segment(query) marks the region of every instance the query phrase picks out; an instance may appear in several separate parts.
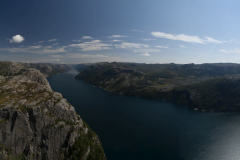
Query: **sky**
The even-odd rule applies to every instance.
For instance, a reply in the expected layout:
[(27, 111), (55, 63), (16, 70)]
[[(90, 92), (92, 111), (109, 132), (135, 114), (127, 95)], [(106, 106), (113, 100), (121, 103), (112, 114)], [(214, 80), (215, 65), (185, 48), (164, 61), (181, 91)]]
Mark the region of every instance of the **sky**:
[(4, 61), (56, 63), (83, 63), (106, 62), (125, 62), (148, 63), (193, 63), (197, 64), (206, 63), (215, 63), (224, 62), (239, 63), (240, 59), (240, 1), (236, 0), (150, 0), (39, 0), (0, 0), (0, 60)]

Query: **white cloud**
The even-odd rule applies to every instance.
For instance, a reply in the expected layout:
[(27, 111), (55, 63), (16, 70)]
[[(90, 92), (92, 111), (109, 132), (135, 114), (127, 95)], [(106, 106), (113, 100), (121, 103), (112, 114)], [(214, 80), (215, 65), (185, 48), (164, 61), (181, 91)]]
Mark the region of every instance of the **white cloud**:
[(146, 48), (143, 48), (139, 49), (135, 49), (134, 52), (145, 52), (152, 53), (150, 52), (156, 53), (160, 53), (161, 51), (161, 50), (153, 48), (148, 48), (144, 49)]
[(68, 52), (65, 49), (65, 47), (58, 48), (52, 49), (47, 46), (46, 48), (39, 45), (40, 46), (30, 46), (23, 48), (0, 48), (0, 51), (2, 51), (16, 53), (27, 53), (42, 54), (48, 54), (59, 53)]
[(207, 39), (204, 41), (211, 43), (221, 44), (222, 42), (223, 41), (216, 40), (210, 37), (204, 37)]
[(82, 40), (93, 39), (91, 36), (84, 36), (79, 40), (73, 40), (73, 42), (82, 42)]
[(134, 43), (130, 43), (124, 42), (122, 44), (118, 45), (116, 45), (116, 48), (124, 48), (122, 49), (129, 48), (140, 48), (138, 49), (143, 48), (148, 48), (149, 46), (145, 44)]
[(48, 42), (53, 42), (58, 40), (56, 39), (50, 39), (52, 40), (48, 40)]
[(150, 56), (151, 55), (147, 52), (143, 54), (140, 55), (146, 56)]
[(135, 52), (149, 52), (147, 53), (151, 52), (158, 53), (156, 52), (161, 52), (161, 50), (154, 48), (153, 48), (146, 44), (132, 43), (123, 42), (123, 43), (115, 45), (116, 48), (127, 49), (129, 49)]
[(121, 38), (128, 37), (130, 36), (120, 35), (111, 35), (113, 36), (109, 36), (109, 38)]
[(225, 43), (238, 43), (239, 45), (240, 42), (235, 39), (231, 39), (227, 41), (222, 41)]
[(39, 49), (43, 47), (40, 45), (36, 45), (38, 46), (29, 46), (26, 48), (33, 49)]
[(122, 40), (115, 39), (110, 42), (121, 42)]
[(231, 53), (229, 51), (221, 49), (221, 50), (218, 51), (225, 53)]
[(41, 41), (38, 43), (44, 43), (46, 41)]
[(188, 48), (186, 46), (182, 45), (178, 46), (181, 48)]
[(221, 49), (220, 52), (227, 53), (240, 53), (240, 50), (237, 48), (233, 49), (235, 50), (227, 50)]
[(60, 43), (55, 43), (51, 45), (55, 46), (53, 45), (58, 45)]
[(72, 47), (79, 48), (83, 51), (90, 51), (101, 50), (105, 50), (110, 49), (109, 47), (113, 46), (110, 44), (103, 43), (99, 40), (93, 40), (89, 42), (87, 42), (76, 44), (72, 44), (66, 47)]
[(75, 54), (71, 53), (68, 53), (64, 55), (51, 55), (51, 57), (60, 58), (74, 58), (72, 59), (79, 58), (103, 58), (108, 56), (102, 55), (96, 54), (98, 55), (87, 54), (73, 53)]
[(223, 42), (222, 41), (216, 40), (210, 37), (204, 37), (207, 39), (201, 39), (200, 37), (196, 36), (192, 36), (184, 34), (175, 35), (162, 32), (151, 32), (151, 33), (154, 37), (163, 38), (174, 40), (184, 41), (185, 42), (198, 43), (202, 44), (209, 43), (215, 43), (219, 44)]
[(132, 29), (132, 31), (139, 32), (143, 33), (145, 31), (135, 30), (137, 29)]
[(170, 47), (166, 46), (164, 46), (156, 45), (158, 46), (154, 46), (158, 48), (163, 48), (168, 49)]
[(92, 37), (88, 36), (83, 36), (82, 39), (94, 39)]
[(157, 39), (147, 38), (143, 38), (140, 40), (146, 41), (150, 41), (155, 40)]
[(16, 35), (11, 38), (13, 39), (10, 39), (10, 43), (20, 43), (24, 41), (25, 40), (24, 37), (23, 37), (20, 35)]

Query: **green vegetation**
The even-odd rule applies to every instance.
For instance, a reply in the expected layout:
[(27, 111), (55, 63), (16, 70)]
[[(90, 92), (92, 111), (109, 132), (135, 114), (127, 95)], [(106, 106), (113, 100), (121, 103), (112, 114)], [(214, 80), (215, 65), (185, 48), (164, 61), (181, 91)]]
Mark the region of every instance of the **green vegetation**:
[(87, 134), (80, 134), (80, 136), (75, 142), (73, 146), (69, 149), (69, 155), (68, 153), (67, 157), (71, 157), (71, 159), (76, 160), (77, 160), (83, 157), (86, 153), (88, 149), (89, 146), (90, 148), (90, 152), (87, 158), (87, 160), (106, 160), (105, 155), (104, 157), (104, 152), (101, 146), (97, 144), (95, 143), (97, 143), (95, 137), (96, 139), (96, 134), (92, 131), (89, 129)]
[[(9, 62), (0, 62), (0, 108), (5, 107), (1, 112), (0, 125), (10, 125), (2, 127), (2, 143), (7, 146), (9, 146), (9, 148), (4, 147), (0, 142), (0, 159), (36, 159), (36, 157), (43, 159), (49, 159), (54, 154), (59, 154), (60, 159), (63, 159), (65, 155), (71, 159), (79, 159), (85, 155), (86, 155), (88, 159), (106, 159), (102, 147), (96, 134), (90, 130), (89, 126), (84, 121), (81, 127), (81, 117), (71, 109), (68, 110), (71, 106), (69, 102), (66, 103), (70, 105), (65, 107), (66, 104), (59, 103), (63, 98), (60, 94), (52, 91), (43, 75), (39, 74), (39, 72), (34, 69), (28, 69), (31, 68), (37, 68), (47, 76), (67, 71), (71, 68), (71, 66), (59, 64), (29, 64)], [(50, 138), (59, 133), (61, 145), (48, 145), (49, 142), (54, 143)], [(18, 146), (24, 146), (22, 154), (15, 154), (9, 150), (15, 151)], [(14, 143), (9, 143), (3, 140), (9, 138), (4, 136), (10, 136), (14, 137)], [(37, 147), (37, 151), (33, 153), (28, 151), (28, 146)], [(60, 107), (64, 105), (63, 109), (66, 111), (58, 110), (56, 105), (58, 102)], [(28, 140), (29, 137), (35, 138), (39, 145), (36, 145), (35, 141), (29, 141)], [(79, 121), (76, 121), (75, 116), (71, 117), (69, 116), (74, 114), (76, 114)], [(26, 125), (31, 126), (22, 130), (20, 129)], [(36, 134), (39, 130), (42, 134)], [(44, 141), (38, 141), (43, 137)], [(24, 136), (25, 132), (29, 135)], [(79, 134), (70, 134), (74, 132)], [(90, 146), (90, 152), (87, 152)], [(67, 138), (64, 136), (68, 133)], [(17, 118), (20, 114), (21, 118)], [(11, 128), (11, 132), (9, 132), (9, 128)], [(27, 140), (28, 144), (24, 144)], [(14, 76), (22, 75), (18, 77)], [(24, 113), (27, 116), (23, 116)], [(71, 144), (69, 141), (71, 138)], [(69, 117), (65, 119), (64, 117)]]
[(84, 68), (76, 78), (81, 79), (95, 86), (102, 88), (107, 91), (119, 93), (125, 95), (137, 96), (139, 97), (165, 100), (169, 100), (194, 108), (211, 111), (240, 111), (239, 91), (240, 89), (240, 64), (224, 63), (194, 65), (196, 64), (187, 64), (183, 65), (175, 64), (147, 64), (125, 63), (115, 63), (97, 63)]
[(65, 124), (71, 126), (75, 125), (75, 123), (70, 121), (68, 121), (64, 119), (57, 118), (56, 120), (55, 118), (55, 124), (58, 124), (60, 122), (65, 122)]

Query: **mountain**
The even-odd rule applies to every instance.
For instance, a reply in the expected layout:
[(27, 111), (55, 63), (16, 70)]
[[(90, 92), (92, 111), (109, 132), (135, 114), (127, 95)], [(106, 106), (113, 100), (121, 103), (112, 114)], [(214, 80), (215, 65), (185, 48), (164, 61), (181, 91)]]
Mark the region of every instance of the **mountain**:
[(79, 73), (76, 77), (77, 79), (81, 79), (91, 84), (99, 87), (111, 92), (115, 92), (124, 95), (128, 95), (146, 98), (166, 100), (173, 101), (195, 109), (211, 111), (240, 111), (240, 64), (225, 63), (207, 64), (195, 65), (197, 64), (183, 64), (185, 65), (170, 63), (172, 64), (148, 64), (126, 63), (115, 63), (98, 63), (90, 65)]
[(90, 63), (84, 63), (80, 64), (77, 64), (73, 66), (76, 70), (80, 72), (82, 70), (86, 68), (90, 65), (92, 64)]
[(24, 66), (28, 68), (35, 68), (39, 70), (40, 72), (44, 74), (44, 76), (48, 77), (59, 73), (63, 73), (68, 71), (72, 69), (72, 66), (71, 65), (63, 64), (59, 64), (43, 63), (23, 63)]
[(7, 73), (11, 75), (12, 74), (11, 72), (15, 73), (14, 69), (18, 69), (16, 70), (23, 68), (35, 68), (41, 72), (45, 77), (48, 77), (59, 73), (63, 73), (68, 71), (72, 69), (73, 67), (72, 65), (62, 64), (43, 63), (19, 63), (13, 62), (3, 61), (1, 62), (0, 63), (0, 74), (5, 74)]
[(69, 159), (93, 160), (94, 159), (105, 160), (106, 158), (101, 144), (98, 137), (81, 118), (75, 111), (74, 107), (59, 93), (53, 92), (48, 82), (42, 73), (37, 69), (30, 67), (26, 67), (26, 64), (10, 62), (0, 62), (0, 151), (0, 159), (42, 159), (52, 159), (56, 160)]

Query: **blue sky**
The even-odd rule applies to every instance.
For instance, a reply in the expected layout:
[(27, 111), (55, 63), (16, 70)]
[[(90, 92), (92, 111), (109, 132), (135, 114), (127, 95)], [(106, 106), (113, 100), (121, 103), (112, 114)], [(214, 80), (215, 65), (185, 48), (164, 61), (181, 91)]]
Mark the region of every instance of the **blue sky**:
[(240, 2), (236, 0), (221, 1), (213, 0), (114, 0), (52, 0), (1, 0), (0, 5), (0, 60), (18, 61), (25, 62), (84, 63), (100, 62), (107, 61), (151, 63), (207, 63), (228, 62), (239, 63), (240, 57), (240, 9), (239, 11)]

